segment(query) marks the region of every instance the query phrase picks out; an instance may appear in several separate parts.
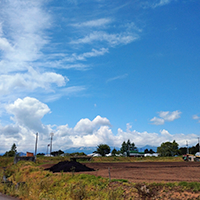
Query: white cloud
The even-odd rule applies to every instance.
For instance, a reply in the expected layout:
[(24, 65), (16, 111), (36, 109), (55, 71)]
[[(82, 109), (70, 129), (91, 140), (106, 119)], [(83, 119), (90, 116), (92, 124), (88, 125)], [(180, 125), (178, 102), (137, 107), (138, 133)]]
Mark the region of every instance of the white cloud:
[(180, 116), (181, 112), (177, 110), (172, 112), (167, 111), (163, 111), (159, 112), (159, 116), (165, 120), (166, 121), (174, 121), (176, 119), (180, 118)]
[(110, 23), (111, 21), (111, 19), (107, 18), (102, 18), (100, 19), (87, 21), (85, 22), (73, 24), (73, 26), (78, 27), (101, 27), (106, 25)]
[(90, 120), (86, 118), (87, 119), (82, 119), (78, 122), (74, 128), (74, 131), (80, 134), (84, 134), (83, 135), (92, 133), (93, 131), (97, 129), (101, 126), (109, 126), (111, 125), (108, 119), (107, 118), (103, 118), (99, 116), (98, 116), (92, 121), (90, 121)]
[(105, 82), (109, 82), (117, 80), (126, 78), (128, 75), (129, 74), (125, 74), (111, 78), (110, 78)]
[(49, 102), (54, 101), (61, 98), (63, 96), (70, 96), (79, 94), (81, 92), (86, 90), (87, 89), (83, 86), (70, 86), (72, 87), (67, 87), (59, 89), (56, 90), (58, 91), (54, 94), (47, 94), (44, 99), (45, 99), (45, 102)]
[(192, 117), (193, 119), (198, 121), (199, 124), (200, 122), (200, 117), (197, 115), (193, 115)]
[(149, 121), (154, 122), (151, 124), (158, 125), (163, 125), (165, 122), (165, 120), (160, 118), (155, 117), (153, 118)]
[(23, 70), (27, 68), (28, 64), (27, 62), (31, 62), (41, 58), (42, 55), (41, 50), (48, 41), (48, 39), (44, 37), (44, 33), (45, 29), (49, 28), (50, 24), (49, 22), (50, 16), (42, 10), (42, 1), (27, 1), (23, 0), (19, 1), (15, 0), (8, 0), (1, 4), (1, 19), (3, 19), (1, 22), (1, 30), (2, 28), (0, 39), (1, 48), (3, 51), (3, 55), (1, 63), (0, 62), (1, 69), (6, 65), (4, 71), (10, 72), (18, 70)]
[(18, 99), (12, 104), (7, 105), (6, 108), (7, 112), (15, 116), (10, 118), (17, 124), (25, 127), (35, 131), (37, 132), (38, 131), (43, 133), (47, 133), (48, 132), (48, 128), (44, 125), (42, 124), (41, 120), (44, 116), (46, 114), (50, 112), (50, 111), (49, 107), (45, 104), (42, 103), (38, 100), (34, 98), (28, 97), (27, 97), (23, 99)]
[(155, 117), (150, 120), (150, 121), (154, 123), (151, 124), (158, 125), (162, 125), (167, 121), (174, 121), (176, 119), (180, 118), (180, 116), (181, 112), (177, 110), (172, 112), (166, 111), (162, 111), (158, 113), (160, 117), (160, 118)]
[(128, 33), (128, 32), (117, 34), (109, 34), (105, 32), (101, 31), (93, 31), (95, 32), (91, 33), (87, 36), (83, 38), (76, 40), (75, 40), (70, 43), (75, 44), (84, 44), (91, 43), (95, 41), (107, 42), (110, 46), (113, 46), (121, 44), (127, 44), (133, 42), (133, 41), (138, 39), (140, 37), (136, 34)]
[(85, 61), (86, 59), (87, 58), (100, 56), (104, 55), (104, 54), (109, 52), (108, 49), (109, 48), (101, 48), (100, 50), (92, 49), (92, 51), (90, 52), (86, 52), (82, 54), (76, 55), (78, 54), (74, 53), (69, 57), (64, 58), (63, 61), (73, 62), (78, 61)]
[(155, 8), (159, 6), (163, 6), (168, 4), (173, 0), (160, 0), (159, 2), (154, 4), (153, 7)]
[(147, 1), (141, 2), (142, 7), (146, 9), (147, 8), (155, 8), (159, 7), (164, 6), (172, 2), (172, 0), (155, 0), (153, 1)]
[[(16, 143), (19, 151), (34, 151), (35, 137), (36, 132), (39, 132), (39, 145), (38, 152), (46, 152), (47, 144), (49, 143), (50, 133), (54, 132), (55, 134), (53, 138), (53, 150), (63, 149), (64, 150), (70, 147), (79, 147), (83, 146), (87, 147), (96, 146), (102, 143), (108, 144), (110, 146), (120, 147), (123, 141), (127, 141), (129, 138), (138, 147), (147, 145), (158, 146), (163, 142), (176, 140), (180, 146), (184, 146), (186, 139), (191, 144), (195, 144), (198, 136), (194, 134), (171, 134), (165, 128), (158, 133), (150, 133), (146, 131), (140, 132), (132, 130), (132, 125), (128, 123), (125, 132), (119, 127), (116, 135), (112, 132), (110, 120), (105, 117), (97, 116), (92, 120), (85, 118), (78, 121), (75, 127), (71, 127), (67, 124), (58, 126), (54, 125), (46, 125), (41, 122), (42, 119), (46, 114), (51, 113), (49, 107), (35, 98), (27, 97), (23, 99), (18, 99), (12, 104), (8, 104), (6, 107), (8, 114), (12, 115), (13, 124), (4, 125), (0, 125), (0, 138), (2, 142), (1, 153), (3, 153), (8, 150), (14, 142)], [(161, 114), (166, 117), (168, 114), (162, 112)]]
[(60, 87), (63, 86), (65, 86), (67, 81), (69, 81), (67, 77), (63, 77), (62, 75), (54, 73), (55, 72), (48, 72), (40, 73), (40, 72), (33, 69), (34, 68), (29, 68), (28, 72), (26, 73), (20, 73), (5, 75), (0, 75), (0, 93), (1, 95), (8, 94), (13, 92), (13, 90), (19, 90), (19, 88), (21, 92), (22, 90), (27, 91), (32, 91), (38, 88), (42, 88), (48, 90), (51, 88), (51, 84), (55, 84)]

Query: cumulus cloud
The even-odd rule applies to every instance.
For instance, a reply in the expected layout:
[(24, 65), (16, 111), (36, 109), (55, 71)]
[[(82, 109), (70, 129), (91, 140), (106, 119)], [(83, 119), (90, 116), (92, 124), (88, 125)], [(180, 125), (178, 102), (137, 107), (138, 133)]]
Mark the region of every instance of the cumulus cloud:
[(81, 135), (79, 134), (84, 135), (91, 134), (100, 127), (103, 126), (111, 126), (111, 125), (108, 119), (106, 118), (102, 118), (101, 116), (97, 116), (96, 118), (91, 121), (88, 118), (82, 119), (78, 122), (74, 128), (74, 133), (76, 133), (76, 135)]
[(6, 108), (7, 112), (15, 116), (10, 118), (17, 124), (28, 128), (33, 130), (37, 132), (38, 131), (42, 133), (46, 133), (48, 132), (48, 128), (44, 125), (42, 124), (41, 120), (44, 116), (45, 114), (50, 113), (50, 109), (49, 108), (46, 104), (42, 103), (38, 100), (34, 98), (28, 97), (22, 99), (19, 98), (12, 104), (7, 105)]
[(157, 125), (163, 125), (166, 121), (170, 122), (175, 120), (176, 119), (180, 118), (180, 116), (181, 112), (177, 110), (172, 112), (168, 111), (164, 111), (158, 112), (160, 118), (156, 117), (155, 117), (150, 120), (152, 123), (152, 124)]
[[(18, 99), (13, 103), (7, 105), (6, 110), (11, 116), (12, 123), (4, 126), (0, 124), (0, 138), (2, 142), (1, 153), (3, 153), (9, 149), (13, 143), (17, 143), (18, 151), (34, 151), (36, 132), (39, 132), (39, 147), (38, 151), (45, 152), (50, 138), (50, 133), (54, 131), (53, 144), (53, 149), (56, 150), (60, 149), (65, 150), (71, 147), (94, 147), (102, 143), (108, 144), (110, 146), (120, 147), (123, 141), (127, 141), (129, 139), (137, 145), (138, 147), (147, 145), (158, 146), (163, 142), (176, 140), (180, 146), (184, 146), (186, 139), (191, 144), (195, 144), (197, 135), (193, 134), (188, 134), (188, 135), (180, 133), (172, 134), (166, 129), (162, 129), (159, 133), (146, 131), (140, 132), (132, 129), (132, 126), (129, 122), (125, 131), (118, 127), (117, 134), (113, 133), (110, 121), (106, 117), (96, 116), (93, 120), (87, 119), (89, 118), (80, 119), (74, 127), (71, 127), (67, 124), (58, 126), (54, 125), (44, 125), (41, 120), (44, 116), (50, 113), (50, 108), (45, 104), (34, 98), (26, 97), (23, 99)], [(171, 117), (172, 113), (160, 112), (160, 116), (168, 120), (172, 120), (178, 117)]]

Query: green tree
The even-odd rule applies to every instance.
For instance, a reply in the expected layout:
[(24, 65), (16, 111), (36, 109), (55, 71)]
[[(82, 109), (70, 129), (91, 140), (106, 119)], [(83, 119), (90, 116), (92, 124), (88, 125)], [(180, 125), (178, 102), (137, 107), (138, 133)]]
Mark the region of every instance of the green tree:
[(173, 142), (168, 142), (162, 143), (160, 147), (157, 148), (157, 152), (162, 156), (172, 156), (179, 155), (178, 143), (174, 140)]
[(199, 144), (197, 142), (196, 146), (193, 146), (189, 148), (189, 152), (192, 154), (196, 154), (194, 153), (199, 152)]
[(118, 151), (114, 148), (111, 153), (113, 155), (111, 156), (116, 156), (116, 155)]
[(51, 152), (51, 155), (56, 156), (60, 156), (60, 155), (65, 153), (61, 150), (57, 151)]
[(183, 155), (187, 154), (187, 148), (185, 147), (181, 147), (180, 149), (179, 147), (180, 154)]
[(149, 151), (150, 150), (146, 149), (144, 151), (145, 154), (149, 153)]
[(151, 154), (155, 153), (151, 148), (149, 151), (150, 155)]
[(6, 152), (3, 156), (12, 157), (14, 157), (15, 156), (17, 152), (17, 148), (15, 143), (11, 146), (11, 150)]
[(121, 148), (120, 149), (120, 150), (122, 154), (125, 152), (129, 152), (127, 151), (134, 150), (132, 151), (136, 150), (137, 152), (137, 148), (133, 142), (132, 144), (128, 138), (127, 142), (124, 141), (122, 144)]
[(106, 144), (101, 144), (97, 146), (97, 150), (94, 152), (101, 154), (99, 155), (105, 156), (105, 155), (110, 153), (110, 147)]

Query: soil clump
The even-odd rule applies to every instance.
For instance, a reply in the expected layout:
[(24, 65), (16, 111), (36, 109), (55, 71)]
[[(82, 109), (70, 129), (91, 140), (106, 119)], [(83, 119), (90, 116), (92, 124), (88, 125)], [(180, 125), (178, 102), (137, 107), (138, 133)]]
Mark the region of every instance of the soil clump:
[(74, 172), (72, 171), (76, 172), (89, 171), (94, 171), (94, 169), (86, 166), (78, 162), (72, 161), (64, 161), (60, 162), (56, 164), (51, 167), (46, 169), (47, 170), (54, 172), (52, 173), (59, 172)]

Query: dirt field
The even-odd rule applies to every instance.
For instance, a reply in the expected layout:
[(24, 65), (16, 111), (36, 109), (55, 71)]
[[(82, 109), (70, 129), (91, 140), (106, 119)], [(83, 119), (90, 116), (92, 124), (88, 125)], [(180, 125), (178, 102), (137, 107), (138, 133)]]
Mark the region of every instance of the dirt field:
[(132, 182), (177, 182), (181, 181), (194, 182), (199, 182), (200, 180), (200, 162), (135, 162), (131, 163), (86, 163), (85, 165), (88, 167), (95, 169), (97, 171), (91, 172), (81, 172), (84, 173), (91, 174), (104, 177), (109, 177), (108, 168), (110, 168), (110, 171), (111, 179), (126, 179)]
[[(125, 163), (121, 162), (119, 163), (83, 163), (88, 167), (94, 169), (96, 171), (78, 172), (76, 173), (83, 173), (97, 175), (95, 176), (109, 177), (109, 172), (108, 168), (110, 168), (111, 179), (126, 179), (132, 182), (177, 182), (181, 181), (194, 182), (200, 182), (200, 162), (133, 162)], [(48, 168), (53, 165), (43, 165), (43, 168)]]

